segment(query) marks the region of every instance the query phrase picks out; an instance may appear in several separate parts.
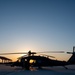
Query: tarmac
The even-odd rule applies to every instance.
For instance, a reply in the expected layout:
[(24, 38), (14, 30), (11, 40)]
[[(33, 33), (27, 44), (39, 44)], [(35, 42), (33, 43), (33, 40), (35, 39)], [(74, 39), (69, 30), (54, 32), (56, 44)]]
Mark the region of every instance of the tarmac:
[(41, 69), (35, 68), (37, 67), (33, 68), (30, 68), (30, 70), (26, 70), (21, 68), (22, 67), (13, 67), (4, 65), (0, 65), (0, 75), (75, 75), (75, 65), (72, 65), (66, 66), (70, 69), (65, 69), (65, 68), (61, 66), (55, 67), (44, 67)]

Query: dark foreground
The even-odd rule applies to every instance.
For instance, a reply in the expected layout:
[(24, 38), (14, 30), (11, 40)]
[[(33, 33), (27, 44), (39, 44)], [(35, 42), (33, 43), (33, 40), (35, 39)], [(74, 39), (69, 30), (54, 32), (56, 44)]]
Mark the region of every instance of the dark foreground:
[(68, 70), (63, 68), (64, 67), (46, 67), (44, 68), (43, 66), (43, 69), (31, 68), (31, 70), (25, 70), (19, 67), (12, 67), (4, 65), (0, 65), (0, 75), (75, 75), (75, 65), (71, 66), (71, 65), (66, 67), (70, 68)]

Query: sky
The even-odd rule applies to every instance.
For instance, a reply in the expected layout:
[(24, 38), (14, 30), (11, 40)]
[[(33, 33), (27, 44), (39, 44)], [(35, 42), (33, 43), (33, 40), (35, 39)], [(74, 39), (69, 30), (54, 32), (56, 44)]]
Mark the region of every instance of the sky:
[[(75, 46), (75, 0), (0, 0), (0, 53), (11, 52), (26, 52), (30, 50), (33, 51), (58, 51), (62, 50), (66, 52), (68, 51), (72, 51), (73, 46)], [(15, 57), (18, 56), (17, 54)]]

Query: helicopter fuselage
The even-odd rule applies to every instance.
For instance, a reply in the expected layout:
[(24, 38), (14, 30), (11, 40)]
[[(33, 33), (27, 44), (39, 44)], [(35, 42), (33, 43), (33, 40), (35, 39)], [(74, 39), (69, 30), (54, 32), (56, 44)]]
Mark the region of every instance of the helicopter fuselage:
[(20, 58), (19, 60), (13, 63), (13, 66), (20, 66), (24, 68), (29, 69), (30, 66), (34, 67), (38, 67), (41, 68), (39, 67), (52, 66), (64, 66), (68, 64), (66, 61), (64, 61), (54, 60), (47, 57), (41, 56), (28, 56), (26, 57)]

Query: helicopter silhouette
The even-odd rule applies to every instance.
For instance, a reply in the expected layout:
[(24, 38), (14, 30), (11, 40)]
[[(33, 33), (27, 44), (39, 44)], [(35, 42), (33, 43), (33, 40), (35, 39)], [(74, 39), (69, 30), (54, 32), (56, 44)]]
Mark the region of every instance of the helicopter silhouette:
[[(23, 56), (22, 56), (18, 58), (18, 60), (12, 63), (11, 66), (19, 66), (25, 69), (29, 70), (31, 66), (32, 67), (36, 67), (40, 68), (50, 66), (62, 66), (67, 69), (69, 69), (65, 66), (67, 65), (71, 65), (75, 64), (75, 45), (73, 48), (73, 52), (67, 52), (68, 54), (72, 54), (72, 55), (68, 61), (63, 61), (51, 59), (50, 57), (55, 58), (54, 56), (50, 56), (45, 54), (41, 54), (42, 53), (48, 53), (46, 52), (50, 53), (48, 52), (55, 53), (64, 53), (64, 51), (52, 51), (38, 52), (30, 52), (32, 51), (27, 52), (23, 52), (19, 53), (20, 52), (14, 53), (1, 53), (0, 55), (4, 55), (13, 54), (28, 54)], [(37, 55), (39, 52), (40, 54), (41, 55)]]

